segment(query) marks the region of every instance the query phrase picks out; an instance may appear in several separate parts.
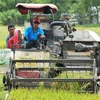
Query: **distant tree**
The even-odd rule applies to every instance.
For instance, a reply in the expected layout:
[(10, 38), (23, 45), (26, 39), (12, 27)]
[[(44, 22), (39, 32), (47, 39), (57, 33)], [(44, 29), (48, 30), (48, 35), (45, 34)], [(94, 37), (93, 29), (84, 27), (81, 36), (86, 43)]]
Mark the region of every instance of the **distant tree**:
[(97, 23), (99, 23), (99, 18), (100, 6), (100, 0), (92, 0), (92, 7), (95, 7), (96, 8), (96, 12), (98, 13), (96, 13)]
[[(87, 22), (91, 23), (93, 18), (93, 16), (94, 14), (97, 20), (97, 22), (99, 22), (99, 18), (100, 4), (100, 0), (0, 0), (0, 17), (1, 21), (4, 21), (1, 23), (5, 23), (5, 24), (9, 22), (9, 21), (13, 21), (18, 23), (21, 22), (21, 23), (26, 19), (28, 19), (28, 16), (24, 16), (19, 13), (16, 9), (16, 7), (15, 7), (17, 3), (37, 3), (41, 4), (48, 3), (54, 4), (58, 7), (58, 11), (55, 15), (55, 19), (60, 19), (61, 14), (63, 13), (76, 14), (78, 17), (79, 23), (83, 24)], [(93, 9), (91, 8), (95, 8), (95, 10)], [(7, 15), (8, 13), (8, 17)]]

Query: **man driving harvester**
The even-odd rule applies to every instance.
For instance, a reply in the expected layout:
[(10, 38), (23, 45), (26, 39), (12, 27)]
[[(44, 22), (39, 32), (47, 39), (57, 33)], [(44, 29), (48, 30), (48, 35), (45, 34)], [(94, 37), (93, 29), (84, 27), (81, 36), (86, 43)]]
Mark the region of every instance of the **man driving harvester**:
[(39, 37), (41, 38), (45, 38), (44, 31), (39, 27), (40, 21), (41, 20), (37, 17), (35, 17), (32, 22), (32, 25), (31, 26), (26, 28), (24, 34), (24, 38), (27, 50), (28, 49), (33, 48), (31, 47), (37, 48), (39, 45), (38, 41), (37, 41)]

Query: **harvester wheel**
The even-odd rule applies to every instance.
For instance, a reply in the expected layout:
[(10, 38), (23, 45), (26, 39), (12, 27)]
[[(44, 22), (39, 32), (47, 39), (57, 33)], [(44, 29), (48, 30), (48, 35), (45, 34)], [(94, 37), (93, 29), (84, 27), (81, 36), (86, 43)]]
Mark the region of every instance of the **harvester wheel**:
[(6, 82), (6, 75), (4, 75), (3, 78), (2, 82), (3, 82), (4, 85)]
[(6, 76), (6, 87), (8, 91), (10, 91), (12, 87), (12, 85), (10, 81), (9, 73), (7, 73)]
[(4, 90), (9, 90), (10, 92), (11, 88), (11, 84), (10, 79), (8, 74), (6, 73), (7, 74), (3, 76), (3, 80), (2, 81), (4, 85), (5, 89), (4, 87)]
[(10, 91), (12, 87), (12, 85), (9, 79), (8, 80), (8, 91)]

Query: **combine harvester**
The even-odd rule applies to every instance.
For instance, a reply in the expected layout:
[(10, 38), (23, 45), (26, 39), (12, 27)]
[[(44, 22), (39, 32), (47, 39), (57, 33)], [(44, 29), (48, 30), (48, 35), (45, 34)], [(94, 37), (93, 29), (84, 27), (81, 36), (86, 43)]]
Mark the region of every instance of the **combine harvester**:
[[(13, 59), (10, 59), (9, 64), (9, 69), (6, 73), (3, 78), (3, 82), (5, 86), (5, 88), (9, 90), (9, 92), (12, 88), (25, 87), (34, 87), (39, 86), (40, 83), (43, 82), (45, 87), (51, 87), (52, 83), (59, 82), (57, 83), (63, 82), (68, 83), (72, 83), (76, 82), (84, 85), (85, 83), (90, 84), (91, 88), (89, 91), (87, 88), (87, 92), (90, 92), (94, 93), (98, 92), (99, 87), (98, 85), (99, 81), (98, 77), (99, 75), (98, 70), (99, 72), (99, 63), (100, 55), (99, 48), (100, 38), (94, 32), (90, 31), (78, 31), (71, 33), (69, 33), (67, 29), (68, 25), (67, 26), (67, 21), (63, 20), (54, 20), (54, 13), (56, 13), (58, 9), (55, 5), (51, 4), (35, 4), (17, 3), (16, 7), (22, 15), (23, 14), (28, 14), (29, 12), (30, 18), (30, 22), (26, 22), (25, 24), (25, 28), (30, 25), (31, 25), (31, 21), (33, 18), (33, 16), (37, 16), (40, 17), (41, 21), (40, 27), (44, 30), (46, 38), (43, 40), (39, 40), (40, 46), (40, 48), (24, 49), (21, 48), (17, 49), (13, 49), (13, 53), (14, 53)], [(62, 74), (63, 73), (67, 74), (65, 75), (66, 77), (59, 78), (58, 76)], [(76, 92), (86, 92), (85, 90), (80, 90)]]

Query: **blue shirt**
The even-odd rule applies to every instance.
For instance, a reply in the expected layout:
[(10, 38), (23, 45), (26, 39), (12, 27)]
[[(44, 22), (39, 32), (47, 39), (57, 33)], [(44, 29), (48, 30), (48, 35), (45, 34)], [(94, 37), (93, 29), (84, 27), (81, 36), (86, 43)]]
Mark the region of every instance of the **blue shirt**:
[(24, 33), (25, 38), (26, 36), (26, 43), (27, 43), (31, 40), (37, 40), (39, 34), (43, 36), (44, 36), (44, 31), (40, 28), (38, 27), (36, 31), (33, 30), (32, 26), (31, 26), (27, 28), (26, 29)]

